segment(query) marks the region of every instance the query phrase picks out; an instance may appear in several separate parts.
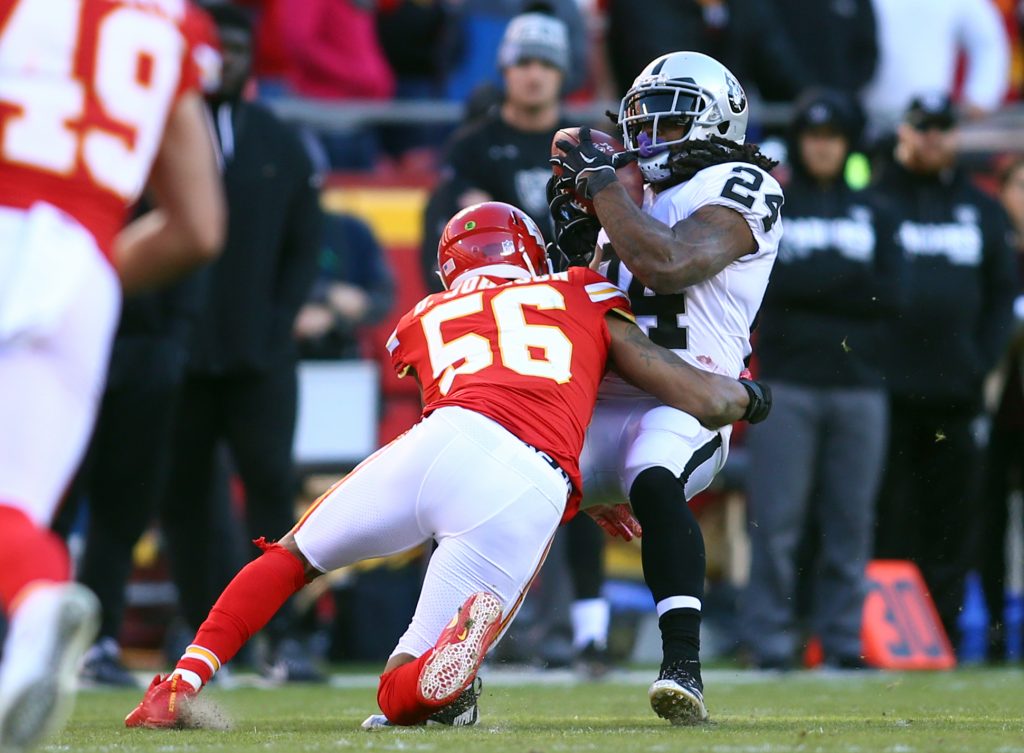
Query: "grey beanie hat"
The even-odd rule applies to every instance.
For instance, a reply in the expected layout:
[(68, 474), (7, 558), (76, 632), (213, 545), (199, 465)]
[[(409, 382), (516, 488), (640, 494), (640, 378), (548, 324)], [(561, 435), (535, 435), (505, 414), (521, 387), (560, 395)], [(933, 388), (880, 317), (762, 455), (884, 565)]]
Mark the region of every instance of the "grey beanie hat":
[(526, 13), (515, 17), (508, 24), (498, 51), (498, 66), (503, 69), (526, 59), (538, 59), (549, 63), (558, 68), (564, 75), (568, 71), (569, 53), (568, 33), (566, 25), (560, 19), (541, 13)]

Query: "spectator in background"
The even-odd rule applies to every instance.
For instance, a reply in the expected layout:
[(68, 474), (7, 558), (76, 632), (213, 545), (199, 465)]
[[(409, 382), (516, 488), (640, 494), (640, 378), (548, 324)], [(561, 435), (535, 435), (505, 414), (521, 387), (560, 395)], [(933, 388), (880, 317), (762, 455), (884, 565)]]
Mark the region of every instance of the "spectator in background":
[[(396, 85), (395, 96), (397, 100), (424, 101), (424, 107), (444, 97), (443, 47), (449, 27), (449, 0), (380, 0), (377, 15), (377, 31), (382, 49), (395, 76)], [(452, 131), (447, 124), (414, 123), (382, 126), (377, 130), (388, 153), (401, 158), (405, 170), (435, 173), (438, 148)]]
[(872, 0), (773, 0), (775, 12), (784, 20), (784, 28), (801, 65), (807, 73), (809, 81), (814, 86), (837, 90), (852, 98), (856, 97), (873, 76), (878, 61), (877, 32)]
[[(314, 169), (296, 131), (264, 108), (241, 98), (251, 67), (251, 31), (246, 13), (230, 5), (209, 6), (220, 33), (223, 55), (222, 86), (209, 103), (224, 161), (224, 176), (229, 216), (227, 239), (222, 257), (211, 267), (208, 294), (199, 315), (191, 347), (174, 435), (170, 469), (163, 504), (163, 522), (183, 614), (192, 629), (200, 624), (231, 572), (217, 572), (211, 559), (215, 546), (223, 547), (223, 542), (213, 540), (211, 521), (228, 502), (215, 492), (220, 443), (226, 443), (245, 489), (245, 505), (249, 539), (289, 528), (293, 522), (292, 442), (296, 411), (296, 346), (292, 337), (294, 319), (315, 277), (320, 215)], [(311, 668), (289, 658), (277, 671), (289, 678), (312, 676)], [(283, 627), (273, 636), (279, 657), (290, 656), (294, 645), (283, 640)]]
[(449, 99), (464, 101), (481, 85), (500, 83), (503, 77), (494, 67), (494, 52), (506, 37), (508, 23), (515, 17), (523, 14), (540, 13), (556, 17), (565, 25), (567, 37), (567, 59), (563, 67), (563, 93), (571, 93), (584, 84), (588, 70), (588, 38), (578, 0), (462, 0), (448, 3), (447, 39), (443, 49), (443, 63), (446, 77), (445, 90)]
[(969, 564), (971, 539), (981, 518), (977, 513), (983, 440), (982, 382), (1004, 353), (1011, 327), (1016, 278), (1007, 217), (998, 203), (975, 187), (956, 163), (957, 133), (955, 113), (948, 96), (936, 95), (914, 98), (900, 126), (894, 160), (884, 168), (877, 186), (899, 216), (899, 237), (906, 254), (906, 306), (885, 337), (891, 426), (887, 467), (878, 505), (876, 557), (912, 560), (919, 565), (948, 635), (957, 646), (957, 619), (964, 597), (964, 581)]
[(321, 245), (316, 279), (309, 297), (300, 310), (295, 321), (295, 335), (299, 342), (299, 354), (302, 359), (339, 359), (360, 357), (359, 328), (378, 322), (390, 312), (394, 302), (394, 279), (382, 251), (369, 226), (357, 218), (349, 215), (324, 212)]
[[(510, 22), (498, 50), (498, 63), (504, 78), (504, 100), (456, 132), (447, 147), (437, 191), (442, 192), (446, 202), (431, 202), (431, 211), (425, 219), (424, 249), (432, 249), (431, 273), (436, 269), (437, 240), (446, 220), (458, 210), (477, 203), (493, 200), (509, 203), (526, 211), (549, 240), (552, 227), (545, 188), (550, 174), (549, 160), (552, 137), (557, 130), (568, 125), (562, 115), (562, 85), (569, 63), (568, 35), (565, 25), (555, 17), (539, 13), (519, 15)], [(430, 258), (424, 250), (424, 262)]]
[(394, 93), (394, 78), (377, 38), (374, 2), (370, 0), (241, 0), (241, 4), (259, 9), (256, 37), (256, 75), (276, 88), (283, 84), (287, 93), (318, 99), (389, 99)]
[[(545, 186), (552, 171), (549, 163), (552, 137), (558, 129), (569, 125), (562, 115), (561, 93), (570, 62), (569, 37), (565, 24), (552, 15), (532, 11), (515, 17), (508, 25), (498, 50), (498, 63), (503, 75), (505, 94), (502, 103), (458, 130), (447, 148), (443, 173), (424, 219), (423, 262), (428, 290), (436, 286), (437, 241), (447, 219), (458, 210), (483, 201), (503, 201), (527, 211), (550, 241), (552, 229)], [(580, 516), (567, 525), (565, 534), (558, 536), (547, 570), (549, 583), (558, 577), (552, 567), (567, 559), (562, 547), (573, 554), (568, 559), (576, 600), (571, 611), (573, 648), (588, 672), (601, 673), (605, 666), (610, 605), (599, 595), (603, 579), (603, 533), (590, 521)], [(571, 652), (556, 657), (557, 641), (544, 642), (548, 655), (543, 657), (551, 666), (572, 660)]]
[(988, 660), (1000, 661), (1006, 658), (1007, 643), (1004, 622), (1007, 565), (1006, 546), (1010, 495), (1013, 490), (1024, 491), (1024, 158), (1018, 157), (1002, 173), (1000, 198), (1013, 224), (1013, 245), (1016, 252), (1017, 291), (1014, 334), (1009, 348), (1003, 357), (990, 395), (993, 399), (995, 411), (985, 466), (986, 478), (983, 499), (985, 507), (976, 558), (981, 577), (989, 615)]
[[(395, 79), (378, 40), (374, 2), (370, 0), (241, 0), (244, 4), (258, 9), (256, 40), (256, 74), (259, 78), (259, 90), (262, 97), (296, 96), (329, 101), (356, 100), (388, 100), (395, 94)], [(376, 163), (380, 146), (377, 132), (365, 126), (351, 125), (322, 135), (323, 144), (334, 167), (349, 169), (372, 169)]]
[(873, 137), (883, 136), (896, 126), (904, 109), (913, 96), (923, 92), (953, 93), (959, 55), (963, 53), (966, 60), (966, 73), (960, 98), (965, 115), (973, 119), (985, 115), (1000, 105), (1007, 91), (1010, 69), (1007, 34), (992, 0), (874, 0), (878, 32), (879, 61), (875, 76), (864, 92), (863, 102)]
[(786, 228), (762, 309), (756, 349), (762, 378), (772, 387), (775, 414), (772, 421), (751, 429), (747, 442), (750, 458), (749, 506), (751, 553), (750, 578), (740, 610), (742, 637), (759, 668), (791, 668), (801, 637), (796, 621), (798, 545), (811, 520), (819, 534), (810, 620), (811, 631), (821, 639), (826, 663), (843, 668), (863, 667), (860, 636), (863, 602), (866, 594), (865, 569), (871, 553), (875, 499), (882, 472), (888, 429), (888, 407), (877, 356), (882, 326), (894, 319), (900, 293), (902, 258), (896, 240), (895, 221), (869, 192), (853, 192), (842, 179), (845, 162), (858, 136), (859, 120), (855, 103), (842, 92), (824, 90), (808, 93), (797, 105), (790, 135), (791, 180), (786, 186)]
[(679, 50), (701, 52), (721, 61), (738, 77), (748, 94), (756, 90), (767, 99), (791, 101), (811, 82), (811, 70), (803, 65), (792, 45), (782, 21), (763, 0), (647, 0), (640, 6), (633, 0), (610, 0), (608, 7), (608, 43), (612, 72), (621, 96), (629, 88), (637, 72), (660, 55)]

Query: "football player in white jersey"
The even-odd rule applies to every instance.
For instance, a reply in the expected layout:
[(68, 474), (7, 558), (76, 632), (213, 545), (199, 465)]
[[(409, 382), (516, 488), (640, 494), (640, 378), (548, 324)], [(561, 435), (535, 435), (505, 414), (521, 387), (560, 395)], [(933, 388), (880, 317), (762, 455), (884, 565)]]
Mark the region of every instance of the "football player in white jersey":
[[(627, 155), (635, 156), (646, 183), (642, 208), (638, 208), (618, 181), (611, 158), (593, 146), (587, 129), (580, 129), (580, 144), (558, 143), (563, 154), (552, 159), (563, 173), (554, 193), (591, 200), (601, 227), (594, 264), (629, 295), (638, 321), (652, 339), (699, 368), (737, 377), (750, 353), (749, 335), (768, 282), (782, 232), (783, 191), (768, 171), (775, 165), (752, 145), (744, 145), (748, 113), (746, 97), (736, 78), (715, 59), (693, 52), (674, 52), (655, 59), (642, 71), (621, 102), (618, 118)], [(708, 429), (692, 416), (669, 407), (611, 376), (603, 384), (582, 457), (586, 505), (628, 497), (644, 531), (642, 559), (645, 578), (656, 603), (663, 643), (663, 662), (659, 676), (648, 692), (653, 711), (674, 723), (692, 723), (707, 719), (699, 661), (699, 633), (706, 563), (702, 534), (687, 502), (708, 486), (726, 461), (731, 428)], [(593, 241), (586, 238), (587, 223), (564, 202), (551, 204), (556, 223), (573, 230), (559, 234), (559, 244), (568, 255)]]

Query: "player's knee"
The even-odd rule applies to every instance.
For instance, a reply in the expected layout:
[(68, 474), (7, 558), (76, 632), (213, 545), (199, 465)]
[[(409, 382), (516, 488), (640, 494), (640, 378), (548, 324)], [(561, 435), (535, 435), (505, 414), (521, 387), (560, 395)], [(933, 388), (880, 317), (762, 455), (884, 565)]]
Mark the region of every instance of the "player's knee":
[(702, 434), (706, 432), (697, 420), (688, 414), (666, 406), (660, 406), (645, 413), (640, 422), (637, 435), (626, 457), (623, 477), (625, 489), (630, 489), (640, 473), (650, 468), (663, 467), (681, 473), (686, 460), (699, 442)]
[(312, 565), (298, 547), (293, 534), (290, 531), (275, 544), (279, 546), (297, 559), (302, 565), (306, 581), (310, 582), (324, 573)]

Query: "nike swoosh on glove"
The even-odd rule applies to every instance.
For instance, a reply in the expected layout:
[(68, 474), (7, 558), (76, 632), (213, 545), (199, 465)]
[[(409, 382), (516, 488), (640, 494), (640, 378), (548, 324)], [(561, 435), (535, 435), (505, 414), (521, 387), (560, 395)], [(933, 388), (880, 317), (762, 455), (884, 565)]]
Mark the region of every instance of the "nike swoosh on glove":
[(556, 145), (564, 154), (559, 157), (552, 157), (550, 161), (562, 167), (563, 175), (573, 176), (577, 195), (585, 199), (592, 199), (599, 191), (618, 180), (611, 157), (596, 147), (592, 139), (590, 127), (581, 127), (578, 132), (579, 144), (574, 144), (565, 140), (557, 141)]

